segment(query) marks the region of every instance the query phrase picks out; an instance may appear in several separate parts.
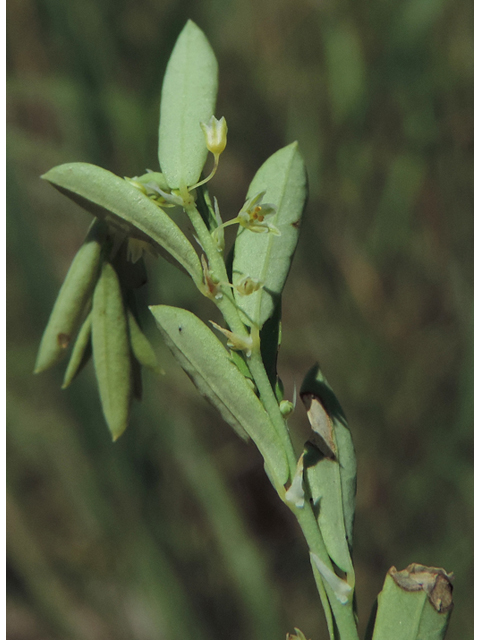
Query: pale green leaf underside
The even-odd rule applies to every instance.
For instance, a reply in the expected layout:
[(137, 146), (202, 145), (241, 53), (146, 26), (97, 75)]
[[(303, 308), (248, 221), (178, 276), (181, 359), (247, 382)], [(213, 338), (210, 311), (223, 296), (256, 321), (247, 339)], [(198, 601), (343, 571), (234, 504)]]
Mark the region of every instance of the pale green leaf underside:
[(274, 204), (278, 212), (270, 221), (282, 232), (280, 236), (269, 233), (256, 233), (240, 227), (236, 238), (232, 277), (234, 285), (246, 275), (265, 283), (263, 288), (248, 296), (235, 295), (237, 303), (250, 321), (261, 327), (272, 313), (284, 286), (298, 240), (299, 228), (307, 194), (307, 184), (304, 164), (296, 142), (277, 151), (260, 167), (249, 188), (247, 198), (251, 197), (260, 192), (267, 191), (262, 202)]
[[(336, 565), (348, 574), (353, 574), (350, 552), (352, 542), (356, 484), (356, 459), (351, 434), (338, 402), (317, 364), (307, 373), (300, 392), (305, 403), (310, 402), (309, 420), (316, 419), (315, 412), (323, 412), (325, 423), (330, 424), (334, 453), (333, 457), (325, 457), (317, 452), (316, 448), (308, 445), (308, 453), (305, 457), (305, 466), (306, 476), (311, 492), (319, 524), (329, 555)], [(312, 423), (312, 429), (318, 434), (318, 426)]]
[(128, 423), (130, 405), (132, 394), (132, 382), (130, 349), (128, 337), (127, 322), (120, 286), (117, 275), (114, 269), (109, 263), (105, 263), (93, 296), (92, 319), (92, 336), (93, 358), (103, 411), (114, 441), (122, 434)]
[(127, 309), (127, 324), (129, 332), (130, 341), (130, 345), (134, 356), (139, 363), (156, 373), (161, 373), (162, 371), (158, 364), (157, 358), (152, 346), (140, 327), (131, 309)]
[(91, 227), (83, 244), (77, 253), (71, 265), (57, 297), (46, 328), (43, 334), (35, 366), (35, 372), (38, 373), (52, 366), (64, 357), (67, 348), (71, 343), (83, 319), (85, 309), (91, 297), (99, 272), (101, 262), (102, 244), (105, 238), (105, 229), (103, 223), (96, 222)]
[(92, 316), (91, 312), (90, 312), (83, 323), (80, 329), (74, 345), (70, 359), (65, 374), (62, 386), (62, 390), (69, 386), (80, 370), (85, 358), (91, 344), (91, 338)]
[(150, 307), (160, 330), (167, 344), (182, 367), (192, 380), (198, 389), (219, 411), (224, 419), (243, 437), (247, 434), (255, 443), (279, 482), (283, 484), (287, 481), (289, 473), (286, 457), (277, 433), (260, 401), (236, 366), (231, 360), (227, 351), (210, 329), (199, 319), (189, 311), (167, 306), (159, 305)]
[(188, 21), (178, 38), (168, 63), (163, 83), (160, 109), (159, 142), (158, 154), (161, 167), (171, 189), (178, 188), (182, 185), (191, 186), (197, 182), (206, 160), (208, 151), (200, 122), (207, 122), (214, 113), (218, 81), (218, 65), (213, 51), (204, 34), (192, 21)]
[[(314, 508), (322, 535), (329, 555), (333, 562), (345, 573), (351, 574), (353, 570), (345, 529), (341, 488), (340, 475), (338, 461), (323, 458), (305, 469), (305, 473)], [(315, 451), (308, 446), (309, 454), (313, 457)]]
[(126, 181), (112, 173), (100, 167), (86, 163), (69, 163), (55, 167), (41, 177), (46, 180), (64, 194), (94, 215), (106, 221), (113, 227), (125, 234), (154, 244), (165, 251), (190, 274), (196, 283), (202, 282), (202, 271), (198, 257), (191, 243), (169, 216), (146, 196)]

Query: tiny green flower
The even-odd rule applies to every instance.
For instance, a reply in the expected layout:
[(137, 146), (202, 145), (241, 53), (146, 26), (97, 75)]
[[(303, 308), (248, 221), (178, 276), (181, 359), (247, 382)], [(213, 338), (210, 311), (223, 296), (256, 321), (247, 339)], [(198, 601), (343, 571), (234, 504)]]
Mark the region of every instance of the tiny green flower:
[(227, 346), (236, 351), (243, 351), (247, 357), (250, 357), (254, 343), (252, 336), (244, 337), (223, 328), (213, 321), (209, 321), (212, 325), (216, 329), (225, 335), (228, 339)]
[(222, 299), (223, 295), (220, 287), (218, 279), (213, 276), (206, 259), (204, 253), (201, 256), (201, 261), (204, 278), (205, 294), (209, 298), (218, 300)]
[(255, 233), (271, 233), (280, 237), (281, 233), (277, 227), (266, 219), (276, 214), (276, 209), (275, 205), (268, 203), (260, 204), (266, 192), (263, 191), (248, 199), (236, 217), (224, 223), (222, 227), (238, 224), (243, 227)]
[(184, 198), (174, 191), (170, 193), (165, 192), (159, 187), (154, 185), (150, 185), (151, 188), (164, 199), (164, 202), (171, 206), (178, 206), (182, 207), (185, 205)]
[(208, 123), (202, 122), (200, 124), (205, 136), (207, 149), (215, 156), (216, 160), (220, 154), (224, 151), (227, 141), (227, 124), (224, 116), (218, 121), (213, 114)]
[[(152, 172), (145, 174), (145, 176), (131, 178), (127, 177), (123, 178), (129, 183), (151, 199), (156, 204), (161, 207), (167, 207), (178, 206), (182, 204), (176, 197), (176, 196), (164, 191), (159, 187), (163, 185), (162, 181), (155, 178), (157, 176), (162, 176), (162, 174)], [(150, 175), (154, 176), (150, 181), (146, 181)]]
[(257, 279), (255, 279), (249, 276), (245, 276), (239, 280), (235, 286), (235, 288), (240, 295), (244, 296), (248, 296), (257, 291), (263, 287), (263, 282)]
[(262, 203), (262, 200), (265, 195), (265, 190), (248, 199), (237, 216), (238, 223), (245, 228), (257, 233), (272, 233), (275, 235), (281, 235), (279, 230), (272, 224), (265, 219), (276, 215), (276, 209), (274, 205), (269, 203)]

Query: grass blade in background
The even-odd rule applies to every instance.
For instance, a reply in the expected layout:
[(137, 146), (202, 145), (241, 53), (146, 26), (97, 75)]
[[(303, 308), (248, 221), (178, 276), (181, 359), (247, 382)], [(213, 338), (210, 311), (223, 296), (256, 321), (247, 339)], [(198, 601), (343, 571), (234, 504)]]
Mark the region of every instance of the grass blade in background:
[(189, 20), (178, 38), (167, 67), (163, 83), (160, 110), (159, 141), (158, 154), (161, 167), (171, 189), (178, 188), (182, 185), (191, 186), (197, 182), (206, 160), (208, 152), (200, 122), (207, 122), (214, 113), (218, 81), (218, 67), (215, 55), (203, 32), (193, 22)]
[(204, 444), (201, 435), (197, 433), (197, 421), (180, 411), (176, 416), (175, 427), (162, 432), (162, 441), (168, 453), (174, 457), (189, 487), (210, 522), (225, 569), (231, 578), (238, 603), (242, 608), (242, 616), (248, 624), (244, 636), (254, 640), (277, 640), (282, 637), (281, 612), (279, 605), (279, 590), (269, 574), (266, 558), (253, 540), (244, 519), (242, 511), (218, 466), (215, 456)]

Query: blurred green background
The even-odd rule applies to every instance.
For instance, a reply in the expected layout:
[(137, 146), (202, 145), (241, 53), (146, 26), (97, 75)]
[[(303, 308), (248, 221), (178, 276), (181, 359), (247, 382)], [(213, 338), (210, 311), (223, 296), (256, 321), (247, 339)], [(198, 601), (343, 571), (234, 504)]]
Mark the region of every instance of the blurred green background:
[[(297, 255), (284, 295), (283, 340), (279, 368), (289, 398), (309, 367), (318, 360), (346, 411), (354, 435), (359, 467), (355, 549), (361, 631), (389, 566), (401, 568), (414, 561), (455, 571), (455, 605), (448, 638), (473, 638), (473, 441), (472, 288), (473, 2), (459, 0), (10, 0), (8, 4), (8, 307), (8, 640), (280, 639), (296, 625), (312, 640), (326, 638), (325, 625), (300, 531), (269, 485), (256, 450), (242, 443), (200, 397), (166, 349), (146, 312), (145, 323), (167, 375), (159, 379), (145, 376), (144, 402), (135, 407), (128, 432), (113, 446), (102, 417), (91, 364), (68, 391), (60, 391), (63, 367), (35, 377), (32, 372), (37, 346), (62, 279), (91, 219), (38, 178), (55, 164), (70, 161), (94, 162), (122, 176), (155, 170), (160, 87), (168, 56), (187, 17), (203, 27), (220, 61), (220, 87), (217, 115), (227, 117), (230, 139), (212, 186), (225, 219), (237, 214), (255, 170), (273, 151), (297, 138), (309, 171), (310, 198)], [(214, 311), (183, 275), (161, 260), (149, 263), (150, 283), (144, 302), (183, 305), (208, 320)], [(300, 448), (308, 431), (301, 402), (290, 422), (295, 441)]]

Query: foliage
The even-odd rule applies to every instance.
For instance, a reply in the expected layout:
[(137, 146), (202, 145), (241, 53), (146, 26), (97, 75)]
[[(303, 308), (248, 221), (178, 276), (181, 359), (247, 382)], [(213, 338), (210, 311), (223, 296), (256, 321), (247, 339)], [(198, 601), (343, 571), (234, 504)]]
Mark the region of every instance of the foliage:
[[(329, 373), (355, 427), (360, 473), (366, 479), (360, 494), (356, 526), (356, 570), (370, 601), (391, 561), (401, 565), (416, 557), (455, 569), (457, 610), (452, 620), (452, 634), (469, 637), (470, 517), (471, 332), (470, 327), (470, 86), (468, 5), (434, 5), (417, 20), (407, 6), (389, 11), (375, 3), (347, 14), (334, 7), (314, 8), (305, 2), (292, 16), (287, 4), (280, 3), (275, 23), (266, 1), (248, 18), (241, 3), (222, 8), (206, 3), (195, 10), (212, 36), (228, 81), (220, 98), (232, 132), (246, 132), (245, 141), (232, 139), (215, 187), (226, 210), (238, 210), (250, 168), (287, 141), (298, 137), (310, 169), (309, 233), (303, 236), (283, 309), (284, 335), (281, 364), (287, 389), (317, 357)], [(47, 2), (27, 5), (21, 24), (12, 10), (9, 49), (10, 166), (9, 183), (10, 304), (9, 421), (11, 524), (12, 611), (27, 599), (36, 602), (35, 618), (52, 624), (87, 606), (91, 614), (87, 636), (122, 637), (134, 622), (119, 612), (118, 603), (127, 598), (137, 612), (142, 591), (142, 620), (151, 619), (165, 576), (189, 574), (187, 599), (196, 599), (197, 615), (183, 617), (184, 626), (191, 620), (198, 638), (203, 623), (229, 638), (228, 623), (243, 610), (245, 627), (255, 628), (260, 597), (230, 598), (232, 591), (247, 594), (244, 574), (230, 565), (212, 503), (219, 498), (217, 477), (201, 514), (190, 501), (200, 486), (183, 471), (189, 421), (194, 421), (197, 441), (200, 431), (209, 452), (245, 505), (258, 505), (257, 534), (272, 551), (268, 573), (276, 572), (288, 627), (298, 624), (310, 636), (318, 637), (313, 589), (304, 583), (303, 549), (288, 518), (265, 508), (268, 488), (255, 473), (256, 462), (247, 448), (235, 463), (228, 433), (220, 434), (200, 405), (189, 418), (179, 409), (194, 401), (186, 387), (173, 385), (165, 396), (151, 391), (153, 412), (135, 413), (137, 437), (130, 439), (129, 431), (112, 454), (98, 427), (98, 413), (87, 369), (67, 399), (55, 393), (50, 382), (29, 379), (35, 348), (57, 285), (81, 239), (86, 218), (73, 210), (67, 225), (63, 205), (37, 186), (34, 176), (73, 157), (105, 165), (121, 175), (131, 175), (140, 166), (154, 166), (155, 149), (149, 136), (157, 120), (159, 68), (165, 63), (185, 7), (124, 6), (113, 15), (108, 3), (69, 3), (59, 7)], [(335, 47), (323, 59), (326, 31), (333, 40), (337, 32), (356, 39), (357, 98), (337, 117), (331, 96), (341, 91), (343, 75), (335, 72)], [(152, 283), (152, 303), (164, 298), (182, 307), (192, 296), (172, 270), (162, 282)], [(214, 549), (215, 576), (201, 569), (202, 548)], [(102, 600), (94, 597), (96, 585), (115, 581), (123, 585), (121, 595), (104, 589)], [(173, 533), (186, 512), (195, 524), (190, 535)], [(137, 505), (158, 505), (158, 516), (144, 516)], [(162, 596), (186, 606), (174, 585)], [(261, 637), (280, 637), (272, 620)], [(152, 417), (161, 410), (165, 427), (157, 431)], [(250, 563), (261, 580), (266, 560)], [(298, 561), (288, 567), (283, 560), (298, 548)], [(166, 532), (162, 506), (173, 516)], [(129, 546), (133, 529), (143, 542)], [(42, 567), (42, 588), (32, 566)], [(55, 76), (45, 72), (55, 64), (62, 71)], [(202, 302), (193, 309), (202, 316)]]

